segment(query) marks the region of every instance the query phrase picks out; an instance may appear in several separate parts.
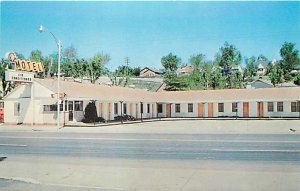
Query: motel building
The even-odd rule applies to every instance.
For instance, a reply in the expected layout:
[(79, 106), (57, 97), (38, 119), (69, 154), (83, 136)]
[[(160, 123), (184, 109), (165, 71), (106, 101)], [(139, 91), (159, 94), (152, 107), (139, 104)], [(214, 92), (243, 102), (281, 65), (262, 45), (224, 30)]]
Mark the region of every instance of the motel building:
[[(248, 89), (236, 89), (214, 90), (169, 92), (164, 91), (160, 92), (150, 92), (144, 90), (112, 86), (107, 86), (92, 84), (84, 84), (76, 82), (62, 81), (60, 83), (61, 100), (60, 103), (60, 124), (75, 124), (82, 121), (84, 117), (84, 108), (91, 102), (95, 102), (98, 117), (102, 117), (107, 121), (113, 121), (115, 117), (124, 114), (131, 115), (137, 119), (166, 118), (238, 118), (300, 118), (300, 87), (284, 88)], [(51, 79), (43, 79), (33, 78), (31, 83), (22, 84), (17, 86), (14, 90), (4, 97), (4, 124), (26, 124), (30, 125), (53, 124), (57, 124), (57, 80)]]

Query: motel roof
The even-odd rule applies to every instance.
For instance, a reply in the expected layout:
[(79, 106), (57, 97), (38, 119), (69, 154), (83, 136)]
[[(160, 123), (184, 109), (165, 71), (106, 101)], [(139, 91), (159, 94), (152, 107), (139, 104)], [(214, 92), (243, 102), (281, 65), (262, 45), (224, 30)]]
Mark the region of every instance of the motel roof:
[[(145, 90), (128, 88), (124, 87), (116, 86), (108, 86), (95, 84), (91, 84), (81, 83), (69, 81), (60, 81), (60, 93), (65, 93), (68, 98), (83, 98), (99, 100), (108, 101), (135, 101), (139, 102), (140, 101), (144, 101), (155, 102), (156, 100), (154, 92), (150, 92)], [(34, 79), (34, 81), (40, 84), (49, 89), (55, 93), (57, 93), (57, 80), (51, 79)]]
[[(61, 81), (60, 86), (60, 93), (66, 93), (67, 98), (72, 99), (90, 99), (107, 101), (144, 102), (158, 102), (163, 103), (186, 102), (194, 103), (197, 102), (231, 102), (254, 101), (280, 101), (291, 100), (300, 101), (300, 87), (274, 88), (248, 89), (234, 89), (212, 90), (184, 91), (173, 91), (151, 92), (139, 89), (135, 89), (115, 86), (107, 86), (95, 84), (86, 84), (75, 82), (65, 81)], [(57, 81), (53, 79), (34, 79), (34, 81), (47, 88), (56, 94), (57, 88)]]
[(292, 87), (288, 88), (272, 88), (250, 89), (233, 89), (211, 90), (185, 91), (177, 91), (173, 92), (169, 91), (157, 92), (160, 101), (165, 102), (182, 102), (182, 101), (186, 102), (190, 101), (191, 102), (224, 102), (228, 101), (228, 102), (251, 101), (269, 101), (300, 100), (300, 87)]

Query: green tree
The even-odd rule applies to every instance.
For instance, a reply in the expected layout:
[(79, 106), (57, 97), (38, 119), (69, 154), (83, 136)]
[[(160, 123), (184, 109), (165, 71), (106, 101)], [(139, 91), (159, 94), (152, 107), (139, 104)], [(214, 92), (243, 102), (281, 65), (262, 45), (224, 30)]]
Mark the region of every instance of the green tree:
[(77, 62), (77, 50), (73, 47), (75, 46), (71, 45), (63, 50), (62, 52), (61, 69), (63, 73), (65, 73), (66, 76), (72, 76), (76, 75), (77, 71), (72, 67), (74, 67), (74, 63)]
[(274, 87), (278, 84), (284, 82), (284, 78), (282, 77), (284, 77), (283, 73), (284, 75), (283, 69), (282, 69), (279, 67), (270, 66), (269, 70), (269, 74), (268, 75), (270, 80)]
[(252, 81), (252, 80), (256, 73), (257, 69), (257, 67), (255, 63), (256, 59), (253, 55), (252, 57), (248, 58), (245, 59), (246, 66), (244, 72), (244, 79), (247, 81)]
[(222, 74), (220, 69), (214, 69), (212, 72), (212, 76), (211, 81), (212, 79), (211, 83), (211, 87), (214, 89), (224, 89), (226, 85), (226, 80), (224, 76)]
[(199, 55), (194, 55), (190, 57), (189, 62), (193, 69), (192, 73), (188, 76), (186, 77), (186, 81), (189, 89), (195, 90), (200, 89), (204, 89), (204, 81), (202, 75), (203, 68), (205, 64), (204, 60), (205, 56), (202, 54), (197, 54)]
[(174, 55), (171, 53), (169, 53), (169, 55), (162, 57), (161, 62), (164, 68), (165, 72), (172, 72), (172, 73), (176, 72), (179, 66), (180, 66), (181, 60), (180, 58), (175, 55)]
[(242, 59), (240, 51), (233, 45), (231, 45), (226, 42), (225, 42), (224, 46), (220, 48), (220, 59), (218, 61), (220, 66), (224, 68), (232, 68), (230, 67), (234, 66), (240, 65)]
[(41, 62), (42, 63), (43, 62), (43, 58), (42, 53), (40, 50), (33, 50), (35, 51), (31, 51), (29, 59), (32, 61), (37, 62)]
[(110, 59), (109, 55), (101, 53), (98, 53), (95, 55), (90, 59), (86, 68), (86, 73), (91, 80), (91, 84), (92, 82), (94, 84), (98, 78), (104, 74), (104, 65), (110, 61)]
[(166, 90), (171, 91), (182, 90), (186, 88), (187, 86), (187, 84), (185, 80), (178, 78), (176, 71), (180, 65), (181, 61), (181, 59), (175, 55), (171, 55), (173, 54), (171, 52), (169, 55), (162, 57), (161, 62), (164, 68), (164, 72), (165, 72), (163, 77), (166, 85)]
[(296, 85), (300, 86), (300, 73), (295, 77), (294, 82)]
[(298, 52), (299, 51), (295, 49), (295, 44), (291, 43), (285, 42), (282, 46), (280, 50), (280, 54), (282, 58), (281, 64), (281, 68), (283, 69), (284, 76), (286, 80), (291, 80), (290, 73), (294, 68), (295, 66), (299, 64)]
[(141, 67), (132, 68), (129, 66), (117, 66), (119, 67), (115, 70), (114, 75), (118, 77), (124, 77), (128, 76), (130, 77), (135, 76), (139, 76), (140, 68)]
[(233, 66), (237, 66), (241, 64), (241, 61), (242, 59), (240, 51), (233, 45), (231, 45), (226, 42), (225, 42), (224, 46), (220, 48), (219, 54), (220, 58), (218, 58), (218, 65), (222, 67), (222, 72), (225, 77), (226, 81), (227, 87), (231, 87), (230, 86), (232, 80), (231, 78), (232, 68)]
[(15, 86), (15, 84), (8, 81), (5, 81), (5, 71), (6, 69), (10, 69), (14, 68), (13, 64), (11, 63), (7, 60), (2, 58), (1, 60), (0, 67), (0, 75), (2, 86), (1, 95), (4, 96), (8, 94), (6, 93), (9, 93)]
[(234, 71), (236, 72), (231, 73), (229, 77), (230, 88), (242, 88), (243, 86), (243, 81), (242, 74), (238, 71)]
[(257, 58), (257, 60), (268, 61), (268, 58), (262, 54), (260, 54)]

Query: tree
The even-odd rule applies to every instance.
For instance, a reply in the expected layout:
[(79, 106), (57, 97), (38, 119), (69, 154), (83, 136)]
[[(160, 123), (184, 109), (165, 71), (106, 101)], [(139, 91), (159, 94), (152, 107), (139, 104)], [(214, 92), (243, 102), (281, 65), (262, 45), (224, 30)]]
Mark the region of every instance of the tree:
[(63, 58), (71, 60), (72, 60), (74, 63), (77, 57), (77, 51), (73, 45), (70, 46), (64, 49), (62, 54)]
[(171, 55), (173, 54), (171, 52), (169, 55), (162, 57), (161, 62), (164, 68), (164, 72), (165, 72), (163, 77), (166, 85), (166, 90), (171, 91), (182, 90), (186, 85), (187, 87), (186, 82), (182, 81), (182, 79), (179, 79), (176, 72), (181, 62), (181, 59), (175, 55)]
[(246, 67), (244, 71), (244, 79), (248, 80), (246, 81), (252, 81), (250, 80), (254, 77), (255, 73), (256, 75), (257, 67), (255, 63), (256, 58), (253, 56), (249, 58), (247, 58), (245, 59)]
[(234, 71), (236, 72), (231, 73), (229, 77), (229, 83), (230, 81), (229, 87), (232, 88), (242, 88), (243, 86), (243, 81), (242, 74), (238, 71)]
[(205, 56), (202, 54), (197, 54), (199, 55), (194, 55), (190, 57), (189, 62), (193, 69), (192, 73), (188, 76), (186, 77), (186, 81), (189, 89), (195, 90), (200, 89), (204, 89), (204, 80), (202, 74), (203, 68), (205, 64), (204, 60)]
[(118, 77), (124, 77), (128, 76), (130, 77), (135, 76), (139, 76), (140, 68), (141, 67), (132, 68), (129, 66), (117, 66), (119, 67), (115, 70), (114, 75)]
[(65, 73), (66, 76), (74, 76), (74, 73), (78, 73), (73, 68), (74, 63), (77, 61), (77, 50), (73, 47), (75, 46), (71, 45), (63, 50), (62, 52), (61, 69), (63, 73)]
[(216, 69), (212, 71), (211, 83), (211, 87), (214, 89), (224, 89), (226, 85), (226, 81), (225, 77), (222, 74), (220, 69)]
[(282, 71), (284, 70), (279, 67), (276, 67), (270, 66), (269, 70), (270, 70), (268, 75), (270, 80), (274, 87), (278, 84), (283, 82), (284, 81), (283, 76), (284, 76), (283, 74), (284, 72)]
[(260, 54), (257, 59), (257, 60), (268, 61), (268, 58), (266, 57), (262, 54)]
[(298, 52), (299, 51), (295, 49), (295, 44), (291, 43), (285, 42), (282, 46), (280, 50), (280, 54), (282, 58), (281, 65), (286, 80), (289, 80), (290, 78), (290, 73), (294, 68), (295, 66), (299, 64)]
[(296, 85), (300, 86), (300, 73), (295, 77), (294, 82)]
[(8, 81), (5, 81), (5, 70), (6, 68), (11, 69), (13, 68), (13, 64), (9, 62), (9, 61), (5, 59), (1, 59), (0, 68), (0, 77), (2, 84), (2, 93), (1, 91), (2, 96), (8, 95), (6, 94), (9, 93), (15, 86), (15, 84)]
[(172, 73), (176, 72), (181, 62), (181, 59), (175, 55), (172, 55), (172, 53), (169, 53), (169, 55), (162, 57), (161, 62), (164, 68), (165, 72), (172, 72)]
[(231, 70), (233, 66), (237, 66), (240, 65), (241, 61), (241, 54), (239, 50), (233, 45), (231, 45), (226, 42), (225, 42), (223, 47), (221, 47), (218, 55), (219, 57), (217, 61), (218, 61), (218, 65), (222, 67), (222, 72), (225, 77), (227, 86), (231, 87), (230, 86), (231, 82), (232, 75), (231, 77), (232, 70)]
[(29, 59), (32, 61), (37, 62), (41, 62), (42, 63), (43, 62), (43, 58), (42, 53), (40, 50), (33, 50), (35, 51), (31, 51)]
[(95, 55), (89, 60), (86, 70), (88, 76), (91, 80), (91, 84), (92, 82), (94, 84), (97, 79), (102, 75), (103, 75), (104, 71), (104, 65), (109, 62), (110, 58), (109, 55), (101, 53), (98, 53)]
[(223, 47), (220, 48), (220, 60), (218, 61), (220, 66), (226, 68), (232, 68), (230, 67), (235, 66), (240, 65), (241, 61), (241, 54), (239, 50), (233, 45), (231, 45), (226, 42), (225, 42)]

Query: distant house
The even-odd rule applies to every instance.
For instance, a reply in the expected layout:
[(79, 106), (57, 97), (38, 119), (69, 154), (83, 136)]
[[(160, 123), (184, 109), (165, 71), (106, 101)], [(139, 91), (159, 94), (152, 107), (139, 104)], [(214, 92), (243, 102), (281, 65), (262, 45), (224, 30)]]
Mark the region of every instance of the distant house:
[(239, 65), (235, 66), (234, 65), (231, 69), (232, 72), (239, 71), (237, 72), (243, 73), (243, 70), (241, 66)]
[(140, 71), (140, 77), (160, 77), (162, 74), (162, 72), (158, 70), (146, 67), (144, 68)]
[(256, 63), (257, 67), (257, 75), (260, 76), (264, 76), (266, 75), (268, 71), (267, 69), (269, 64), (272, 64), (274, 67), (276, 64), (276, 60), (271, 61), (273, 62), (266, 61), (260, 58)]
[(260, 79), (257, 79), (259, 80), (254, 81), (249, 84), (248, 84), (246, 88), (248, 89), (252, 89), (265, 88), (270, 88), (274, 87), (272, 83), (271, 82)]
[(296, 65), (298, 66), (295, 66), (291, 72), (291, 74), (298, 75), (296, 74), (300, 73), (300, 65)]
[(183, 66), (185, 67), (180, 68), (178, 73), (180, 74), (178, 75), (188, 75), (188, 74), (192, 73), (193, 69), (193, 67), (191, 66)]

